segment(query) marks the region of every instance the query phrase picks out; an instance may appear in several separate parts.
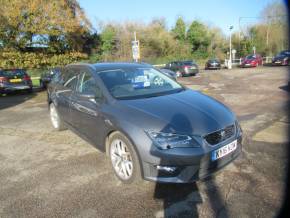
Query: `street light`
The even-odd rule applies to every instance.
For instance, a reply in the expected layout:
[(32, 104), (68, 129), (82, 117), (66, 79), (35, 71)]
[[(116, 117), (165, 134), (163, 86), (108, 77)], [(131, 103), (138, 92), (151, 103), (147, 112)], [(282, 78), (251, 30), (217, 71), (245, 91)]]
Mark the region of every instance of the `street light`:
[(231, 31), (233, 28), (233, 26), (231, 26), (229, 27), (230, 33), (230, 51), (228, 52), (230, 52), (229, 56), (228, 69), (231, 69), (232, 67), (232, 50), (231, 35)]

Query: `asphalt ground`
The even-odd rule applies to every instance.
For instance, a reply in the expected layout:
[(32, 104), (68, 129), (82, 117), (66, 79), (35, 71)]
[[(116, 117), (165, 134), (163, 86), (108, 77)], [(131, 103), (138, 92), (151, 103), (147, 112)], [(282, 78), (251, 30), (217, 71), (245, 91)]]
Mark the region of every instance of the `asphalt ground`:
[(285, 172), (287, 165), (287, 153), (288, 137), (287, 132), (289, 125), (288, 112), (289, 110), (288, 67), (260, 67), (251, 69), (240, 69), (203, 71), (195, 77), (180, 78), (178, 81), (190, 88), (198, 90), (219, 100), (230, 107), (236, 114), (241, 124), (244, 134), (243, 152), (236, 160), (218, 173), (203, 181), (185, 185), (163, 184), (158, 184), (150, 182), (142, 182), (132, 185), (124, 185), (115, 177), (111, 168), (109, 159), (103, 154), (81, 139), (69, 130), (60, 132), (54, 131), (50, 123), (46, 102), (46, 91), (36, 91), (31, 94), (18, 93), (0, 97), (0, 217), (236, 217), (273, 217), (278, 213), (284, 196)]

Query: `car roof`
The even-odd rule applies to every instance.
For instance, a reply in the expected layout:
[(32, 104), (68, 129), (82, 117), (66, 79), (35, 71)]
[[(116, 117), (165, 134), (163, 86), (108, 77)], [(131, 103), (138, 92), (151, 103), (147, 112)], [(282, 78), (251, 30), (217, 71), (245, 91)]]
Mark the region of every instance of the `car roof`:
[(79, 63), (67, 65), (68, 66), (84, 66), (92, 68), (96, 70), (97, 71), (102, 71), (114, 69), (132, 68), (148, 67), (152, 67), (152, 65), (146, 63), (128, 62), (105, 62), (101, 63), (90, 64), (86, 63)]

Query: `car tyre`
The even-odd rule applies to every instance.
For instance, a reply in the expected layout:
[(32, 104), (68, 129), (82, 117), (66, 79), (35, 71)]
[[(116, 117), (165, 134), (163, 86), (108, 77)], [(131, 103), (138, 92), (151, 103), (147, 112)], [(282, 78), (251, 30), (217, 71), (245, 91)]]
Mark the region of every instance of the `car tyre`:
[(33, 88), (32, 87), (28, 89), (27, 88), (26, 92), (29, 93), (29, 94), (33, 92)]
[(40, 88), (42, 89), (46, 89), (46, 87), (45, 83), (41, 80), (40, 81)]
[(123, 183), (128, 184), (139, 182), (141, 179), (141, 172), (139, 159), (136, 152), (134, 147), (128, 138), (121, 133), (119, 132), (113, 132), (109, 137), (109, 142), (108, 140), (109, 148), (108, 146), (109, 151), (109, 155), (111, 162), (113, 170), (118, 179), (122, 181)]
[(64, 124), (61, 120), (59, 116), (56, 108), (53, 102), (49, 105), (50, 117), (52, 123), (52, 127), (53, 126), (55, 130), (60, 131), (65, 130), (66, 128)]

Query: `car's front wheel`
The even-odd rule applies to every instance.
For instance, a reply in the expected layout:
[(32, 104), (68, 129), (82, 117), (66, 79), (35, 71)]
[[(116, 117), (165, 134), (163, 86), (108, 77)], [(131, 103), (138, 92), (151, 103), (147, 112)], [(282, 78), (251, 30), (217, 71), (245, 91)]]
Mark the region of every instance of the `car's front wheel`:
[(114, 132), (109, 138), (109, 153), (113, 169), (116, 175), (122, 182), (127, 183), (131, 183), (139, 181), (141, 178), (141, 173), (139, 160), (136, 152), (132, 144), (122, 133), (118, 132)]
[(50, 110), (50, 117), (52, 125), (54, 128), (55, 129), (59, 131), (66, 129), (63, 123), (60, 118), (56, 108), (54, 104), (55, 103), (51, 103), (49, 108)]

